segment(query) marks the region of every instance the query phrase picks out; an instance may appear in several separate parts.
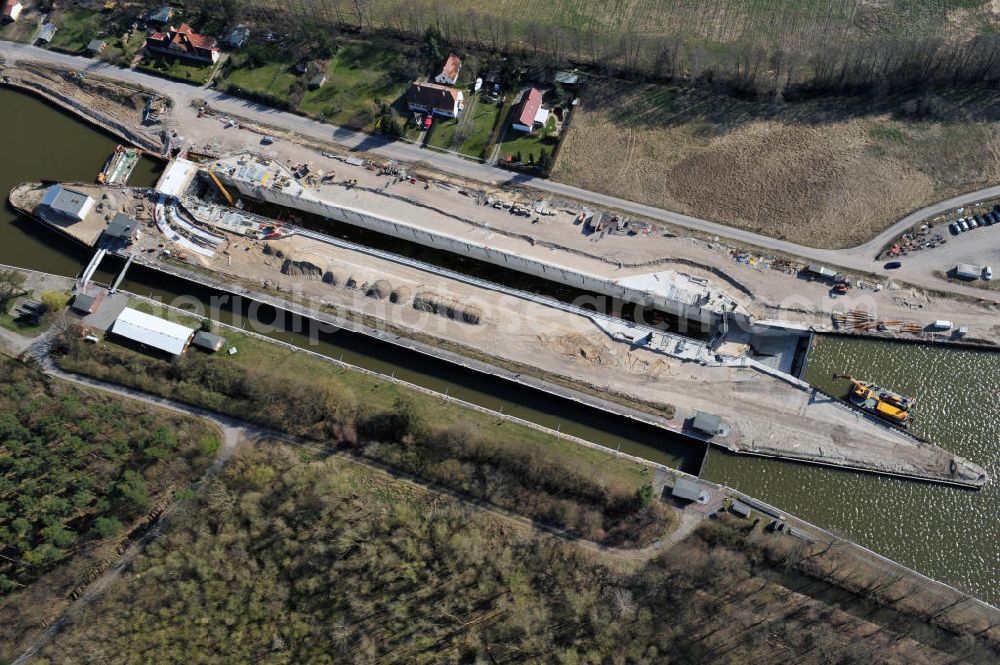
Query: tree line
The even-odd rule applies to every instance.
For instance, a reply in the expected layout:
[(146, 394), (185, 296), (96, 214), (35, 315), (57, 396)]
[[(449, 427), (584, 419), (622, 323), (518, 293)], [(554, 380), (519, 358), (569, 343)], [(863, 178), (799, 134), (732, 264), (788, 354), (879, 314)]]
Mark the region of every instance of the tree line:
[(514, 0), (487, 7), (465, 7), (460, 3), (431, 0), (384, 1), (366, 0), (236, 0), (228, 5), (233, 16), (294, 33), (323, 26), (335, 30), (388, 33), (416, 41), (431, 28), (451, 47), (520, 56), (529, 63), (547, 67), (588, 66), (608, 74), (641, 80), (712, 82), (755, 96), (914, 90), (930, 86), (1000, 82), (1000, 35), (995, 31), (957, 33), (949, 29), (943, 4), (937, 13), (890, 7), (874, 11), (859, 0), (788, 3), (688, 2), (676, 0), (643, 7), (627, 22), (600, 15), (599, 6), (582, 3), (581, 20), (569, 21), (554, 15), (515, 12)]
[(500, 434), (488, 438), (474, 422), (445, 427), (435, 423), (404, 393), (388, 410), (359, 402), (355, 396), (316, 379), (286, 375), (264, 367), (249, 368), (202, 354), (188, 354), (170, 362), (109, 345), (92, 346), (69, 334), (53, 341), (52, 352), (62, 368), (180, 401), (359, 454), (452, 489), (605, 544), (625, 547), (645, 545), (668, 530), (674, 515), (652, 497), (648, 487), (641, 490), (599, 483), (584, 470), (569, 467), (564, 459), (551, 454), (541, 445), (506, 439)]

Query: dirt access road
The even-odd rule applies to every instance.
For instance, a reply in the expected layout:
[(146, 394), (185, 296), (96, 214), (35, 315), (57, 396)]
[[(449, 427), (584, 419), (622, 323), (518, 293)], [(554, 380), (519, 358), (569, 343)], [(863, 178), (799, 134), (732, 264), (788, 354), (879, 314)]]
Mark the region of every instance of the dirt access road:
[[(9, 66), (20, 60), (36, 61), (93, 73), (111, 79), (141, 85), (173, 97), (179, 122), (185, 126), (185, 114), (196, 117), (190, 105), (194, 99), (203, 99), (217, 111), (278, 127), (314, 140), (334, 142), (351, 150), (368, 152), (403, 162), (423, 162), (442, 172), (495, 184), (507, 184), (530, 188), (674, 225), (702, 233), (718, 235), (735, 241), (860, 271), (884, 273), (874, 256), (884, 244), (919, 221), (964, 204), (1000, 196), (1000, 185), (964, 194), (921, 209), (905, 217), (865, 244), (842, 250), (827, 250), (812, 248), (657, 208), (543, 179), (522, 175), (452, 155), (435, 152), (406, 142), (394, 141), (319, 122), (217, 92), (113, 66), (87, 58), (58, 53), (22, 44), (0, 42), (0, 51)], [(948, 286), (937, 279), (918, 275), (913, 278), (915, 285), (936, 289)], [(948, 289), (982, 297), (982, 290), (965, 291), (970, 288), (953, 285)]]

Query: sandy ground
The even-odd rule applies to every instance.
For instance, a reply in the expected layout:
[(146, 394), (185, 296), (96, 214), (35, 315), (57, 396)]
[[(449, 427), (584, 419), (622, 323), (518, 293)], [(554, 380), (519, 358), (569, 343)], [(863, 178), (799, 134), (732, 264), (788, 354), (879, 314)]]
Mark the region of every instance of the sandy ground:
[[(427, 272), (295, 236), (278, 241), (253, 242), (233, 236), (223, 251), (206, 264), (213, 269), (259, 286), (312, 300), (315, 306), (332, 306), (520, 364), (649, 403), (672, 404), (677, 408), (674, 424), (679, 427), (698, 410), (719, 414), (732, 426), (731, 449), (805, 459), (821, 458), (830, 462), (897, 473), (952, 478), (950, 453), (918, 443), (891, 428), (871, 423), (853, 410), (750, 368), (706, 366), (683, 362), (641, 347), (630, 347), (603, 334), (588, 318), (559, 312), (546, 306), (444, 278)], [(388, 293), (420, 294), (480, 315), (478, 325), (415, 309), (406, 295), (393, 304)], [(333, 284), (321, 279), (326, 271), (336, 276)]]

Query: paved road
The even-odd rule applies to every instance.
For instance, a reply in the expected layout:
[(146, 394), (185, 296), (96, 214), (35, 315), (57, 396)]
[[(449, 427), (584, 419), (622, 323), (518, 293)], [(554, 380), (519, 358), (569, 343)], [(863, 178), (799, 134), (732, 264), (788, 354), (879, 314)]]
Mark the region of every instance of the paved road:
[[(10, 65), (18, 60), (32, 60), (68, 67), (101, 75), (110, 79), (141, 85), (173, 97), (178, 106), (190, 106), (193, 99), (203, 99), (217, 111), (282, 128), (315, 140), (338, 143), (348, 149), (369, 152), (404, 162), (423, 162), (442, 172), (495, 184), (510, 184), (528, 187), (602, 207), (617, 209), (680, 227), (728, 238), (734, 241), (859, 271), (883, 272), (874, 255), (891, 239), (919, 221), (955, 207), (1000, 195), (1000, 186), (994, 186), (967, 193), (920, 209), (898, 221), (874, 239), (853, 248), (832, 250), (809, 247), (717, 223), (544, 179), (514, 173), (494, 166), (431, 150), (410, 143), (395, 141), (323, 123), (218, 92), (113, 66), (84, 57), (67, 55), (23, 44), (0, 42), (0, 52)], [(973, 296), (995, 298), (982, 290), (960, 285), (949, 286), (931, 274), (933, 267), (909, 278), (912, 283), (931, 289), (943, 288)]]

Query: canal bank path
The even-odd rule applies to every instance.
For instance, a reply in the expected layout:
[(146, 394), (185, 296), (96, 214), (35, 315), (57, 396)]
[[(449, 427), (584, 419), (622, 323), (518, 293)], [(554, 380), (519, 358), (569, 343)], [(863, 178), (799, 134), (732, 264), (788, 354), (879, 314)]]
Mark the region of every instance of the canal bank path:
[[(731, 240), (863, 272), (882, 272), (875, 256), (889, 241), (921, 220), (969, 203), (1000, 196), (1000, 185), (980, 189), (936, 203), (911, 213), (866, 243), (852, 248), (837, 250), (812, 248), (721, 224), (540, 178), (519, 174), (473, 160), (425, 149), (411, 143), (395, 141), (316, 121), (206, 88), (201, 88), (78, 56), (74, 56), (22, 44), (0, 41), (0, 51), (9, 66), (20, 60), (35, 61), (92, 73), (114, 80), (140, 85), (173, 98), (178, 121), (185, 130), (194, 126), (198, 113), (191, 103), (201, 99), (215, 110), (275, 127), (318, 141), (335, 143), (351, 150), (367, 152), (403, 162), (423, 162), (442, 172), (497, 185), (504, 184), (527, 187), (607, 208), (620, 210), (702, 233), (717, 235)], [(937, 290), (942, 288), (941, 280), (915, 276), (909, 280), (916, 285)], [(991, 298), (990, 292), (959, 285), (950, 285), (949, 289), (977, 297)]]

